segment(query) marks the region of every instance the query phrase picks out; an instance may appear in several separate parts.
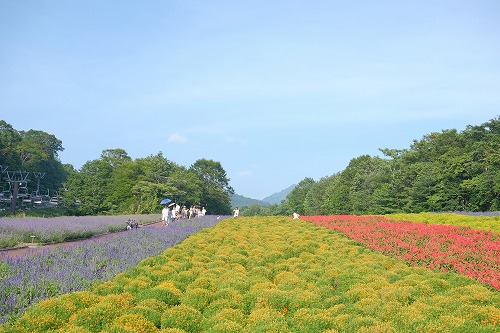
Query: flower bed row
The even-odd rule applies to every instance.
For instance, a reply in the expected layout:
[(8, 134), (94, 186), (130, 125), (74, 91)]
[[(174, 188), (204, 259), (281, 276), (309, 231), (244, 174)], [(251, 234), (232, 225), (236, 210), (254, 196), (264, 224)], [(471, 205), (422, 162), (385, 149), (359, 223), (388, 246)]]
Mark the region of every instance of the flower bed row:
[(361, 216), (340, 215), (336, 216), (322, 216), (302, 217), (318, 225), (337, 230), (349, 237), (375, 250), (391, 256), (405, 260), (415, 265), (422, 266), (446, 272), (451, 271), (473, 278), (500, 291), (500, 234), (488, 231), (448, 225), (436, 225), (406, 221), (393, 221), (377, 216)]
[(42, 299), (85, 289), (97, 281), (108, 281), (119, 273), (134, 266), (144, 258), (161, 253), (167, 248), (180, 242), (190, 235), (204, 228), (213, 226), (220, 221), (216, 216), (205, 216), (187, 220), (180, 220), (165, 227), (144, 227), (113, 235), (104, 240), (88, 240), (78, 245), (57, 248), (15, 259), (5, 258), (0, 263), (0, 323), (4, 323), (9, 318), (14, 318), (19, 316), (32, 304)]
[(496, 212), (488, 213), (489, 212), (476, 213), (470, 212), (466, 214), (465, 212), (459, 213), (438, 213), (422, 212), (424, 213), (392, 214), (385, 215), (386, 218), (397, 221), (404, 221), (423, 222), (431, 224), (438, 224), (459, 226), (483, 230), (490, 230), (500, 235), (500, 212)]
[(47, 218), (0, 218), (0, 248), (7, 248), (16, 246), (22, 243), (29, 243), (33, 242), (40, 243), (56, 243), (85, 238), (89, 238), (95, 235), (100, 234), (125, 230), (127, 219), (135, 220), (141, 224), (148, 224), (152, 222), (160, 220), (160, 215), (156, 214), (148, 215), (130, 215), (108, 216), (71, 216)]
[(77, 292), (46, 300), (29, 309), (23, 317), (0, 328), (0, 333), (35, 332), (140, 332), (149, 333), (242, 332), (323, 333), (346, 332), (494, 332), (500, 331), (500, 294), (471, 279), (456, 274), (435, 272), (419, 267), (414, 267), (371, 250), (337, 233), (309, 222), (277, 217), (241, 217), (237, 219), (225, 219), (212, 228), (204, 229), (161, 254), (141, 261), (137, 266), (118, 275), (110, 281), (94, 285), (86, 291)]

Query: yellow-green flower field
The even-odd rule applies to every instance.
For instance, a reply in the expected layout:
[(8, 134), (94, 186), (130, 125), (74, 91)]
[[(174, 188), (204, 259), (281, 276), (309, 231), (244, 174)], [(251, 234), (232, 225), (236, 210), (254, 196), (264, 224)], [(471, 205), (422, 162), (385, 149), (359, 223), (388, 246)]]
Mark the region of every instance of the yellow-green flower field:
[(431, 224), (453, 225), (456, 226), (469, 227), (475, 229), (486, 230), (490, 230), (497, 233), (500, 233), (500, 216), (497, 215), (493, 216), (483, 216), (448, 213), (437, 213), (423, 212), (425, 213), (389, 214), (385, 216), (386, 218), (399, 221), (403, 220), (419, 222), (423, 222)]
[(159, 255), (145, 259), (136, 267), (120, 274), (110, 281), (96, 285), (90, 289), (43, 301), (28, 310), (23, 317), (0, 328), (0, 332), (104, 332), (108, 333), (143, 332), (183, 333), (198, 332), (246, 332), (250, 333), (279, 332), (327, 333), (340, 332), (500, 332), (500, 293), (469, 278), (453, 273), (439, 273), (420, 267), (415, 267), (375, 252), (331, 230), (316, 226), (309, 222), (283, 217), (241, 217), (221, 221), (216, 226), (201, 231)]

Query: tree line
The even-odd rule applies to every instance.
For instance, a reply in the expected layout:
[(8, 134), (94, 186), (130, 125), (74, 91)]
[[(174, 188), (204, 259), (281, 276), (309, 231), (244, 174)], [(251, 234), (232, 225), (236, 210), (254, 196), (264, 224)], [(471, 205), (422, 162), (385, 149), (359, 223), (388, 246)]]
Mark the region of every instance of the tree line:
[(194, 205), (206, 208), (210, 214), (231, 214), (230, 195), (234, 192), (229, 183), (229, 179), (220, 163), (212, 160), (202, 159), (198, 160), (188, 168), (179, 165), (167, 159), (160, 153), (143, 158), (131, 159), (123, 149), (110, 149), (102, 152), (101, 158), (85, 163), (80, 170), (69, 175), (65, 184), (66, 188), (62, 197), (63, 204), (68, 207), (73, 205), (78, 213), (86, 215), (96, 215), (102, 213), (116, 214), (125, 213), (157, 213), (159, 209), (159, 201), (163, 198), (167, 197), (182, 205), (190, 206)]
[(0, 165), (8, 166), (8, 170), (20, 170), (34, 172), (42, 172), (46, 175), (40, 181), (40, 187), (46, 190), (57, 191), (61, 204), (65, 209), (67, 214), (76, 215), (97, 215), (102, 214), (157, 213), (159, 209), (159, 201), (166, 197), (188, 206), (194, 205), (206, 208), (210, 214), (231, 214), (230, 196), (235, 192), (229, 184), (230, 180), (220, 163), (212, 160), (200, 159), (187, 168), (169, 160), (160, 153), (143, 158), (132, 159), (122, 148), (103, 150), (99, 159), (88, 161), (78, 171), (71, 164), (62, 164), (58, 157), (58, 153), (64, 150), (62, 142), (53, 135), (38, 130), (18, 131), (1, 119), (0, 124)]
[[(44, 192), (54, 193), (58, 191), (65, 180), (68, 174), (73, 168), (69, 165), (63, 165), (58, 158), (58, 153), (64, 151), (61, 140), (58, 140), (55, 136), (39, 130), (19, 131), (15, 130), (11, 125), (0, 119), (0, 166), (2, 166), (2, 171), (22, 171), (37, 172), (43, 173), (43, 177), (40, 181), (40, 185)], [(1, 190), (8, 191), (8, 185), (4, 180), (6, 172), (2, 172), (0, 183)]]
[(316, 181), (311, 178), (305, 178), (292, 190), (281, 204), (268, 207), (247, 207), (241, 211), (242, 215), (289, 215), (294, 212), (304, 215), (359, 214), (384, 214), (400, 212), (487, 211), (500, 211), (500, 117), (477, 126), (468, 125), (462, 132), (452, 129), (426, 135), (420, 140), (414, 140), (408, 149), (379, 149), (383, 157), (364, 155), (352, 159), (344, 170)]
[[(478, 126), (469, 125), (462, 132), (452, 129), (425, 135), (422, 139), (416, 140), (406, 149), (379, 149), (384, 157), (364, 155), (352, 159), (344, 170), (317, 180), (306, 177), (292, 190), (281, 204), (264, 207), (255, 205), (241, 209), (241, 215), (290, 215), (293, 211), (302, 215), (359, 214), (382, 214), (400, 212), (445, 211), (500, 211), (500, 118), (498, 117)], [(9, 166), (10, 170), (24, 170), (44, 172), (46, 176), (41, 181), (41, 187), (58, 191), (62, 203), (71, 214), (84, 215), (157, 212), (159, 199), (167, 196), (183, 204), (205, 206), (211, 214), (229, 214), (231, 210), (230, 196), (234, 193), (225, 171), (219, 162), (201, 159), (187, 168), (168, 160), (161, 153), (134, 160), (121, 148), (104, 150), (99, 159), (86, 162), (80, 170), (75, 170), (72, 165), (61, 163), (57, 153), (63, 151), (62, 142), (52, 135), (38, 130), (18, 131), (4, 121), (0, 121), (0, 165)]]

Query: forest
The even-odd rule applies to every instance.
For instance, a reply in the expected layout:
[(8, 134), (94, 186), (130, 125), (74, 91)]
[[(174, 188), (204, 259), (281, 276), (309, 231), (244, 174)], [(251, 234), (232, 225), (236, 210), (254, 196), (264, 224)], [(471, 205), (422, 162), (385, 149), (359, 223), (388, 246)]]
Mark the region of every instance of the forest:
[[(0, 121), (0, 164), (2, 168), (2, 185), (4, 193), (11, 190), (6, 178), (10, 170), (21, 170), (32, 175), (36, 172), (44, 175), (39, 184), (39, 192), (56, 193), (59, 208), (64, 208), (63, 214), (72, 215), (101, 215), (158, 213), (160, 209), (159, 203), (161, 199), (168, 197), (180, 204), (202, 206), (206, 208), (209, 214), (231, 214), (230, 196), (234, 191), (229, 184), (230, 180), (220, 163), (212, 160), (200, 159), (187, 168), (167, 159), (160, 153), (142, 158), (133, 159), (121, 148), (103, 150), (100, 158), (86, 162), (78, 171), (70, 164), (62, 164), (57, 153), (63, 151), (62, 142), (52, 135), (41, 131), (18, 131), (4, 121)], [(37, 185), (32, 177), (25, 186), (31, 189), (29, 193), (35, 195)]]
[(344, 170), (316, 181), (307, 177), (300, 182), (281, 204), (267, 207), (251, 206), (241, 211), (241, 215), (271, 215), (290, 214), (294, 211), (302, 215), (365, 214), (376, 214), (465, 211), (470, 212), (488, 212), (500, 210), (500, 118), (498, 117), (480, 125), (470, 125), (460, 132), (455, 129), (449, 129), (424, 135), (422, 139), (413, 141), (409, 148), (400, 150), (387, 148), (379, 149), (384, 157), (364, 155), (352, 159)]
[[(306, 215), (411, 213), (457, 211), (482, 212), (500, 210), (500, 117), (478, 125), (468, 125), (465, 130), (448, 129), (424, 135), (420, 140), (416, 140), (406, 149), (380, 148), (381, 156), (363, 155), (352, 159), (344, 170), (317, 180), (307, 177), (300, 182), (281, 204), (264, 207), (256, 205), (242, 208), (241, 215), (289, 215), (293, 212)], [(63, 149), (62, 142), (53, 135), (38, 130), (18, 131), (4, 121), (0, 121), (0, 161), (3, 191), (8, 191), (8, 183), (4, 182), (7, 170), (20, 170), (44, 173), (39, 185), (43, 190), (56, 192), (67, 214), (80, 215), (150, 213), (158, 211), (158, 201), (167, 195), (181, 204), (205, 206), (210, 214), (229, 214), (231, 210), (230, 196), (234, 193), (227, 175), (219, 161), (200, 159), (187, 168), (170, 161), (160, 153), (143, 158), (131, 159), (125, 150), (119, 148), (104, 150), (99, 159), (89, 161), (76, 171), (72, 165), (63, 164), (57, 156)], [(33, 179), (29, 186), (35, 188)]]

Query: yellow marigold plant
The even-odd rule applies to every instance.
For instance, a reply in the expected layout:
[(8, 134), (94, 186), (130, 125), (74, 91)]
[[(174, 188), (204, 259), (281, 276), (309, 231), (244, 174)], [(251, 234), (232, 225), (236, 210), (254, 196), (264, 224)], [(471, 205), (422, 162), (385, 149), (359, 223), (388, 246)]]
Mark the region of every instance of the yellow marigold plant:
[(135, 267), (118, 275), (111, 281), (94, 285), (88, 291), (71, 294), (41, 302), (28, 310), (22, 318), (8, 323), (0, 328), (1, 333), (47, 332), (52, 333), (63, 332), (102, 333), (111, 332), (208, 333), (311, 332), (329, 333), (350, 332), (469, 332), (473, 333), (500, 332), (500, 293), (467, 277), (453, 273), (436, 272), (426, 268), (412, 266), (369, 249), (335, 231), (317, 226), (305, 221), (282, 217), (242, 217), (220, 221), (215, 227), (205, 229), (159, 255), (145, 260)]
[(439, 224), (459, 226), (468, 227), (473, 229), (488, 230), (495, 232), (500, 233), (500, 216), (494, 216), (472, 215), (452, 213), (439, 213), (421, 212), (423, 213), (391, 214), (384, 215), (386, 218), (397, 221), (406, 221), (425, 222), (431, 224)]

